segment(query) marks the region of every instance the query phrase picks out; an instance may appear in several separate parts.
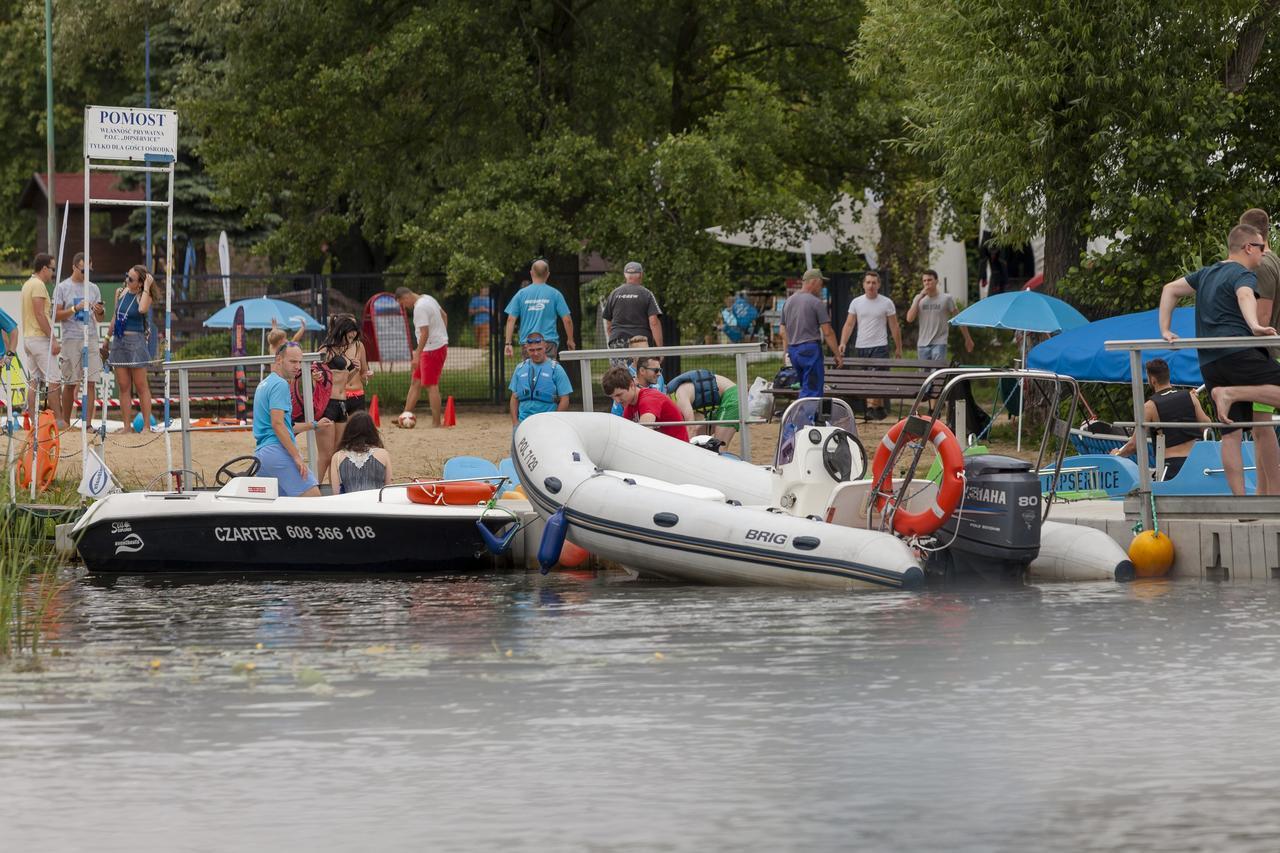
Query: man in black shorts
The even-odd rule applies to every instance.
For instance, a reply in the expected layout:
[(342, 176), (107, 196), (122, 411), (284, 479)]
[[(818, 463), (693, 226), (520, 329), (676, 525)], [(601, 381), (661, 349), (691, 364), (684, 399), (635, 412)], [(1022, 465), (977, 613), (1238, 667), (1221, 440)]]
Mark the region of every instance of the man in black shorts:
[[(1261, 262), (1267, 244), (1256, 229), (1248, 225), (1237, 225), (1228, 236), (1228, 258), (1166, 284), (1162, 291), (1159, 309), (1161, 334), (1166, 341), (1178, 338), (1171, 330), (1172, 311), (1180, 298), (1196, 297), (1196, 337), (1276, 336), (1274, 327), (1260, 325), (1257, 319), (1255, 270)], [(1198, 354), (1202, 375), (1221, 422), (1252, 421), (1252, 403), (1258, 402), (1280, 407), (1280, 366), (1261, 346), (1237, 349), (1200, 349)], [(1224, 428), (1222, 432), (1222, 457), (1224, 472), (1233, 495), (1244, 495), (1244, 481), (1240, 429)]]

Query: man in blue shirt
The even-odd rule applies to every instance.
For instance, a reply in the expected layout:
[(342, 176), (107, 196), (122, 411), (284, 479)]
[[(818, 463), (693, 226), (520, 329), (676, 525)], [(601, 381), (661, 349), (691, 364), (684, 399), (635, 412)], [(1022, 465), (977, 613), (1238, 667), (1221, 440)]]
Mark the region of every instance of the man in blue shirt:
[[(1256, 270), (1266, 249), (1266, 242), (1255, 228), (1238, 224), (1228, 235), (1229, 258), (1165, 284), (1158, 309), (1162, 337), (1169, 342), (1178, 338), (1171, 330), (1172, 311), (1180, 298), (1196, 297), (1196, 337), (1217, 337), (1276, 336), (1276, 329), (1258, 323), (1256, 301)], [(1225, 423), (1252, 420), (1252, 403), (1259, 402), (1280, 407), (1280, 364), (1270, 358), (1265, 347), (1198, 349), (1201, 373), (1215, 406), (1219, 420)], [(1233, 494), (1244, 495), (1242, 435), (1238, 428), (1222, 429), (1221, 452), (1225, 476)]]
[(0, 366), (7, 367), (15, 355), (18, 342), (17, 321), (10, 315), (0, 308), (0, 342), (3, 348), (3, 352), (0, 356)]
[(332, 422), (327, 418), (294, 427), (292, 419), (292, 403), (289, 383), (300, 375), (303, 363), (302, 351), (298, 343), (289, 341), (277, 351), (271, 374), (255, 388), (253, 407), (253, 434), (256, 444), (255, 455), (260, 461), (258, 476), (277, 478), (280, 496), (320, 496), (317, 479), (309, 471), (295, 440), (295, 433), (327, 426)]
[(531, 332), (539, 332), (546, 343), (546, 353), (548, 358), (554, 359), (558, 353), (560, 340), (556, 322), (557, 316), (563, 320), (566, 335), (565, 348), (574, 349), (574, 326), (567, 303), (561, 293), (554, 287), (546, 283), (549, 276), (549, 265), (542, 259), (533, 263), (530, 269), (531, 282), (520, 289), (512, 298), (505, 309), (507, 318), (504, 336), (505, 354), (509, 357), (513, 355), (513, 332), (518, 319), (521, 345), (525, 344)]
[(533, 414), (555, 410), (564, 411), (568, 409), (572, 387), (566, 372), (559, 363), (548, 358), (546, 343), (540, 332), (530, 332), (525, 344), (529, 357), (515, 368), (509, 385), (510, 395), (510, 410), (513, 426)]

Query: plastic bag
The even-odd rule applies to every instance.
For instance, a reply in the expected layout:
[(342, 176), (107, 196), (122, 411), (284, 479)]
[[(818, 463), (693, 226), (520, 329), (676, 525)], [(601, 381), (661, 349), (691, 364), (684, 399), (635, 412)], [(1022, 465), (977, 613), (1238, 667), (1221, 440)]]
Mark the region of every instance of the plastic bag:
[(771, 414), (774, 403), (774, 397), (769, 391), (771, 385), (769, 381), (763, 377), (757, 377), (749, 387), (747, 401), (748, 417), (753, 418), (767, 418)]

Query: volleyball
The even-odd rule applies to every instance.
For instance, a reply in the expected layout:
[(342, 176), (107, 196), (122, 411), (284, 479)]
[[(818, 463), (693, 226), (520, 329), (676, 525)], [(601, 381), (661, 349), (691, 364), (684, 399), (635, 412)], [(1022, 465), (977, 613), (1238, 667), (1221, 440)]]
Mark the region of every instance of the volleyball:
[(416, 425), (416, 417), (413, 412), (405, 411), (400, 414), (397, 419), (397, 425), (404, 429), (413, 429)]

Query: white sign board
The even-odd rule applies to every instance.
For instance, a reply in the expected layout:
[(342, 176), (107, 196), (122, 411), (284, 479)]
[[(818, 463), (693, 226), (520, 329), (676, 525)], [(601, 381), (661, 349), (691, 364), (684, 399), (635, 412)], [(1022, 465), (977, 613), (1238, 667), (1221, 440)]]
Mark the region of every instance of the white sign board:
[(84, 156), (97, 159), (142, 160), (157, 162), (169, 162), (177, 159), (177, 112), (170, 110), (146, 109), (137, 108), (86, 106), (85, 111), (84, 140)]

